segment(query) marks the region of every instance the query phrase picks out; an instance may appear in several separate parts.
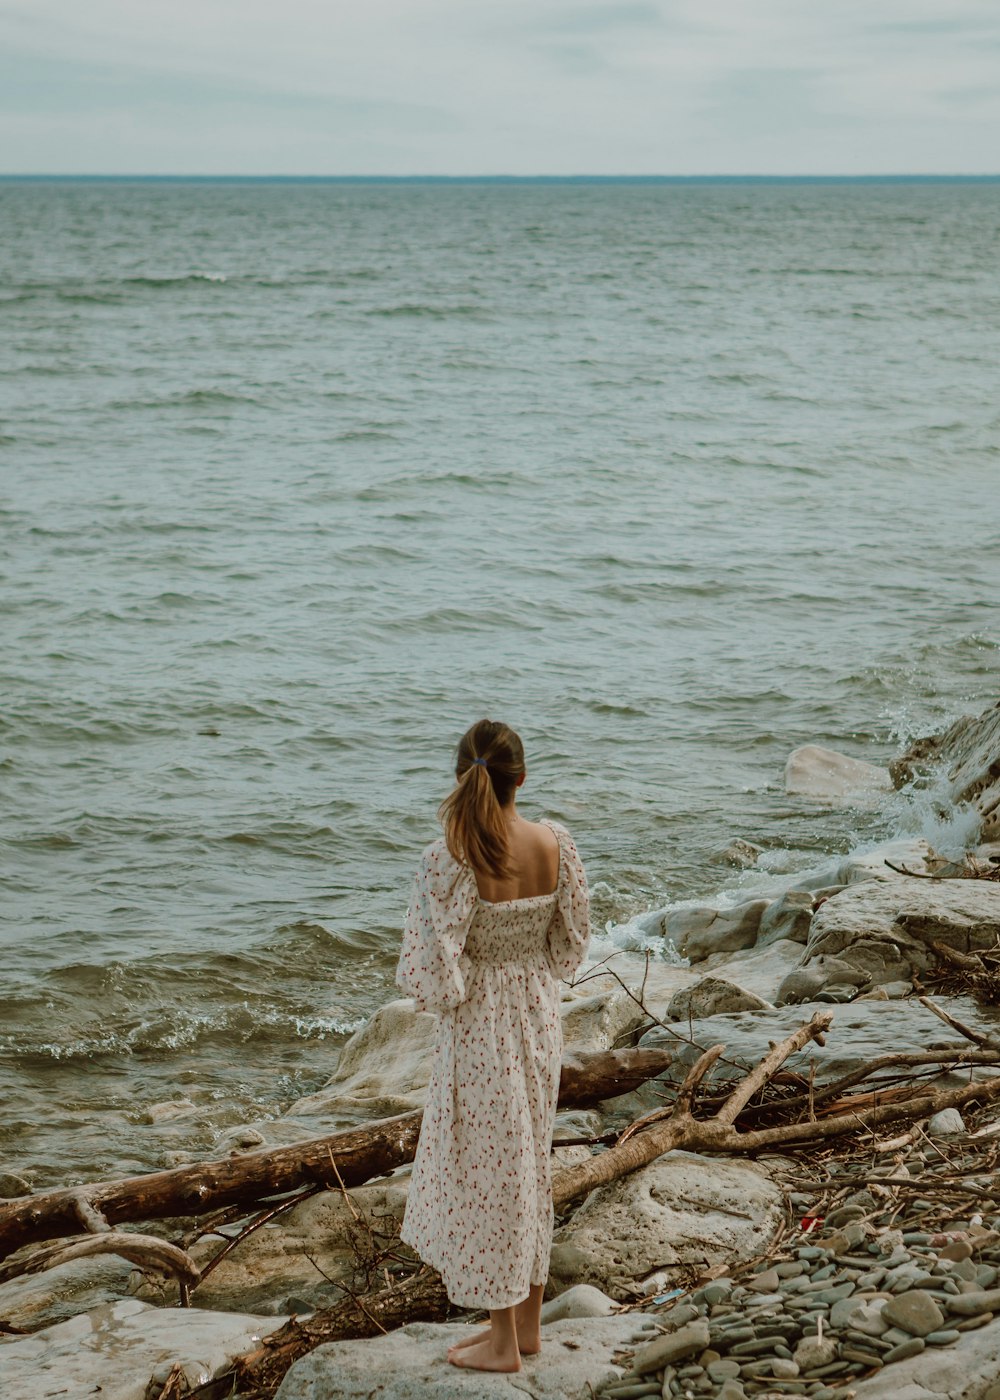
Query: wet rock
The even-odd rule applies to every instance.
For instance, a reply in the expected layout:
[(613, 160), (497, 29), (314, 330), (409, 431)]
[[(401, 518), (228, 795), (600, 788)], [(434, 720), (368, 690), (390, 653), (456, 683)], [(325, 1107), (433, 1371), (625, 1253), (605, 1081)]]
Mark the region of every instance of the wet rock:
[(765, 946), (780, 939), (806, 944), (813, 915), (813, 897), (810, 891), (789, 890), (768, 906), (761, 918), (757, 941), (757, 946)]
[(708, 973), (734, 983), (769, 1003), (773, 1003), (776, 991), (784, 978), (801, 961), (802, 946), (787, 940), (779, 940), (773, 943), (731, 953), (711, 956), (698, 966), (702, 974)]
[(888, 771), (875, 765), (820, 746), (808, 745), (794, 750), (786, 762), (784, 778), (786, 793), (833, 804), (851, 803), (891, 791), (893, 783)]
[(761, 1253), (771, 1241), (783, 1216), (783, 1196), (765, 1174), (742, 1161), (673, 1151), (625, 1178), (593, 1192), (568, 1224), (556, 1230), (550, 1264), (550, 1289), (556, 1292), (584, 1279), (604, 1289), (610, 1296), (623, 1300), (642, 1294), (642, 1281), (654, 1272), (669, 1271), (688, 1264), (708, 1265), (741, 1261)]
[(486, 1400), (524, 1400), (526, 1393), (540, 1400), (560, 1400), (592, 1393), (621, 1374), (621, 1368), (612, 1363), (613, 1354), (642, 1336), (643, 1329), (634, 1316), (564, 1320), (547, 1327), (541, 1354), (524, 1358), (522, 1372), (510, 1375), (463, 1370), (446, 1363), (447, 1348), (469, 1331), (463, 1324), (413, 1323), (378, 1338), (328, 1343), (307, 1354), (289, 1369), (274, 1400), (370, 1400), (375, 1389), (379, 1400)]
[(665, 1019), (672, 1021), (682, 1021), (738, 1012), (771, 1009), (771, 1004), (755, 994), (734, 983), (710, 974), (695, 983), (676, 992), (668, 1006)]
[(754, 946), (762, 914), (769, 904), (767, 900), (760, 899), (745, 902), (724, 910), (706, 906), (668, 911), (663, 922), (663, 933), (672, 939), (679, 953), (693, 962), (698, 962), (716, 953), (736, 951)]
[(198, 1112), (197, 1106), (189, 1099), (179, 1099), (149, 1105), (143, 1109), (140, 1115), (140, 1121), (152, 1125), (168, 1122), (180, 1118), (186, 1118)]
[(1000, 836), (1000, 704), (996, 704), (977, 716), (963, 716), (941, 735), (919, 740), (893, 763), (891, 770), (896, 784), (900, 785), (932, 765), (947, 769), (951, 800), (957, 804), (970, 802), (981, 816), (980, 839), (990, 842)]
[(0, 1318), (17, 1327), (31, 1331), (61, 1322), (78, 1314), (123, 1298), (128, 1292), (133, 1265), (117, 1256), (107, 1255), (73, 1261), (38, 1274), (26, 1275), (0, 1285)]
[(709, 858), (713, 863), (726, 865), (743, 870), (751, 868), (756, 864), (762, 848), (742, 838), (735, 838), (725, 846), (714, 851)]
[(25, 1178), (16, 1173), (9, 1171), (0, 1171), (0, 1199), (11, 1199), (26, 1195), (31, 1194), (31, 1186)]
[(0, 1393), (4, 1400), (41, 1400), (41, 1396), (60, 1396), (68, 1400), (99, 1395), (102, 1400), (144, 1400), (147, 1383), (155, 1371), (179, 1361), (190, 1375), (206, 1381), (287, 1319), (241, 1314), (223, 1314), (194, 1309), (157, 1309), (131, 1298), (103, 1306), (22, 1338), (7, 1340), (0, 1347)]
[(561, 1009), (564, 1042), (567, 1049), (602, 1050), (631, 1044), (633, 1033), (648, 1022), (648, 1017), (624, 989), (617, 987), (612, 990), (564, 1002)]

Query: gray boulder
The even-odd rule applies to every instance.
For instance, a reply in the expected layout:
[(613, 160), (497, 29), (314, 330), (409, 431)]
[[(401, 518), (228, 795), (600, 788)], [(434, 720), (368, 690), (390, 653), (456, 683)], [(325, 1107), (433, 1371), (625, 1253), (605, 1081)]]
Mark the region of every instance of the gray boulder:
[(756, 946), (763, 946), (782, 939), (806, 944), (813, 915), (813, 896), (809, 891), (789, 890), (769, 905), (761, 917)]
[[(835, 959), (857, 972), (869, 975), (873, 985), (911, 979), (914, 973), (928, 969), (938, 959), (930, 944), (936, 941), (964, 952), (994, 947), (1000, 934), (1000, 884), (982, 880), (918, 880), (903, 876), (884, 881), (867, 880), (850, 886), (825, 902), (814, 915), (801, 968), (809, 969), (821, 959)], [(826, 982), (851, 978), (826, 978)]]
[(706, 906), (669, 911), (663, 919), (663, 934), (672, 940), (679, 953), (694, 963), (717, 953), (737, 951), (752, 947), (756, 942), (761, 918), (768, 905), (768, 900), (759, 899), (745, 902), (724, 910)]
[(766, 1249), (783, 1219), (784, 1197), (762, 1170), (744, 1161), (679, 1152), (668, 1153), (628, 1176), (592, 1192), (568, 1224), (555, 1231), (550, 1267), (550, 1290), (557, 1291), (583, 1280), (599, 1286), (612, 1297), (626, 1300), (643, 1294), (645, 1278), (687, 1278), (693, 1265), (701, 1272), (706, 1266), (741, 1263)]
[(770, 1009), (770, 1003), (748, 990), (735, 983), (719, 977), (709, 975), (690, 986), (681, 989), (671, 998), (665, 1019), (672, 1021), (683, 1021), (743, 1011)]

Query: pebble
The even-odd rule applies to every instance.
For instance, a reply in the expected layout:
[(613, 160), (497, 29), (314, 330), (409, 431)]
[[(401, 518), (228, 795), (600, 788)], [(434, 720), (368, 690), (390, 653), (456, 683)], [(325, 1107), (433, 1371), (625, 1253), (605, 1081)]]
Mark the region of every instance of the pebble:
[(884, 1365), (883, 1358), (876, 1353), (863, 1351), (858, 1348), (845, 1346), (841, 1349), (843, 1358), (849, 1361), (855, 1361), (869, 1368), (880, 1368)]
[(914, 1336), (896, 1346), (883, 1357), (883, 1364), (887, 1365), (907, 1359), (920, 1353), (925, 1349), (925, 1343), (923, 1338)]
[(957, 1329), (943, 1329), (929, 1334), (924, 1338), (928, 1345), (947, 1345), (954, 1341), (958, 1340), (961, 1334)]
[(708, 1323), (703, 1319), (690, 1322), (673, 1332), (660, 1337), (640, 1348), (633, 1359), (633, 1368), (641, 1374), (662, 1369), (666, 1365), (705, 1349), (709, 1344), (710, 1340)]
[(898, 1327), (913, 1336), (924, 1337), (929, 1333), (941, 1329), (944, 1322), (944, 1314), (934, 1299), (925, 1290), (917, 1289), (894, 1297), (883, 1308), (883, 1317), (893, 1326)]
[(740, 1372), (740, 1363), (730, 1359), (722, 1359), (708, 1363), (707, 1372), (712, 1379), (719, 1382), (729, 1379), (739, 1378)]

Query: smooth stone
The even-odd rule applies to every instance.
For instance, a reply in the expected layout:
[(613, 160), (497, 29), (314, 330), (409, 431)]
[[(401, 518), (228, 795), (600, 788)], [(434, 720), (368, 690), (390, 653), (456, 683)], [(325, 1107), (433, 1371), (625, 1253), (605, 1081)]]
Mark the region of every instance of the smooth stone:
[(780, 1279), (791, 1279), (801, 1276), (805, 1271), (805, 1265), (800, 1261), (784, 1261), (775, 1266), (775, 1271)]
[(807, 942), (813, 911), (813, 897), (810, 891), (788, 890), (769, 905), (761, 917), (757, 939), (757, 946), (764, 946), (782, 939), (803, 944)]
[(739, 951), (753, 947), (756, 941), (761, 919), (771, 901), (756, 898), (723, 910), (710, 906), (700, 906), (668, 911), (661, 922), (663, 935), (672, 940), (679, 953), (695, 964), (716, 953)]
[(925, 1349), (925, 1343), (922, 1337), (912, 1336), (908, 1340), (897, 1345), (883, 1357), (884, 1365), (889, 1365), (909, 1358), (918, 1354)]
[(721, 1382), (725, 1380), (738, 1378), (740, 1374), (740, 1367), (739, 1363), (730, 1359), (721, 1359), (709, 1363), (706, 1369), (710, 1377), (717, 1382)]
[(929, 1136), (934, 1137), (956, 1136), (967, 1132), (966, 1125), (960, 1111), (953, 1107), (944, 1109), (933, 1115), (928, 1122), (927, 1131)]
[(928, 1345), (946, 1345), (959, 1339), (961, 1333), (956, 1329), (945, 1329), (928, 1334), (925, 1339)]
[(792, 1379), (798, 1377), (800, 1368), (794, 1359), (787, 1359), (777, 1356), (772, 1359), (772, 1374), (778, 1379)]
[(734, 1280), (723, 1278), (712, 1282), (699, 1291), (698, 1296), (711, 1306), (727, 1301), (734, 1287)]
[(884, 1365), (883, 1358), (874, 1352), (867, 1352), (855, 1347), (843, 1346), (841, 1356), (846, 1360), (859, 1363), (868, 1367), (880, 1368)]
[(779, 1286), (779, 1276), (775, 1268), (769, 1268), (754, 1276), (749, 1282), (747, 1286), (755, 1292), (767, 1294), (773, 1294)]
[(1000, 1290), (977, 1290), (964, 1292), (948, 1300), (948, 1311), (962, 1316), (973, 1316), (990, 1312), (994, 1312), (1000, 1308)]
[(709, 1346), (710, 1338), (708, 1322), (703, 1319), (698, 1319), (641, 1347), (636, 1353), (632, 1362), (633, 1369), (642, 1374), (661, 1369)]
[(600, 1290), (588, 1284), (577, 1284), (543, 1305), (541, 1313), (541, 1321), (543, 1325), (570, 1318), (609, 1316), (617, 1310), (617, 1304)]
[(961, 1332), (965, 1332), (977, 1329), (984, 1326), (993, 1320), (994, 1316), (992, 1312), (964, 1319), (954, 1325)]

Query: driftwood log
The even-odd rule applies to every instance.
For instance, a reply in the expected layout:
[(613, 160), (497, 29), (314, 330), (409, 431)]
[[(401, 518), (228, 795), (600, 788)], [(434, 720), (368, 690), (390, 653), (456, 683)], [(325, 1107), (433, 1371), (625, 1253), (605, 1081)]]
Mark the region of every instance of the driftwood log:
[[(0, 1204), (0, 1261), (25, 1244), (80, 1234), (81, 1229), (104, 1230), (117, 1223), (202, 1215), (232, 1205), (252, 1206), (265, 1198), (316, 1184), (333, 1190), (358, 1185), (413, 1160), (423, 1113), (417, 1111), (281, 1148), (263, 1150), (161, 1172), (47, 1192)], [(674, 1058), (671, 1051), (647, 1048), (575, 1053), (563, 1061), (558, 1105), (563, 1108), (589, 1106), (635, 1089), (640, 1084), (665, 1072)]]

